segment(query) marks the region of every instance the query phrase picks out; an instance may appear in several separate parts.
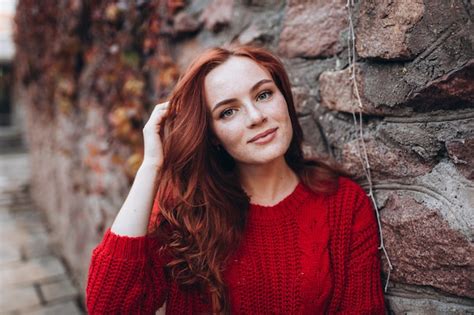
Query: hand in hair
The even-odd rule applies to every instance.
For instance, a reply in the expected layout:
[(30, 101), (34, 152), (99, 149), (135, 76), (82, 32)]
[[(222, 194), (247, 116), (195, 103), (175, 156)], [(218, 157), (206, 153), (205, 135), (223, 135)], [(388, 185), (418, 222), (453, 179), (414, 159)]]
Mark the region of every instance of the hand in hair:
[(154, 198), (156, 194), (157, 169), (161, 168), (163, 161), (162, 135), (163, 125), (168, 113), (168, 102), (156, 105), (149, 119), (143, 128), (144, 142), (144, 159), (141, 166), (138, 170), (129, 193), (114, 221), (111, 230), (114, 234), (125, 236), (143, 236), (147, 233), (147, 228)]
[(163, 156), (162, 139), (164, 131), (163, 126), (167, 116), (169, 107), (169, 102), (164, 102), (156, 105), (143, 129), (144, 143), (144, 161), (154, 164), (159, 167), (161, 167), (163, 160)]

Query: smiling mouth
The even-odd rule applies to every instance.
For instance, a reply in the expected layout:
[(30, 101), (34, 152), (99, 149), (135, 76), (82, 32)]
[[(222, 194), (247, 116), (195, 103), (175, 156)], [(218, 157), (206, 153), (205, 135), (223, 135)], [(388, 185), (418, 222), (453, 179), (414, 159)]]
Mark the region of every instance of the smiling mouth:
[(278, 128), (277, 126), (277, 128), (273, 128), (266, 131), (260, 134), (259, 134), (253, 138), (248, 141), (248, 143), (254, 142), (264, 137), (265, 137), (270, 134), (274, 133)]

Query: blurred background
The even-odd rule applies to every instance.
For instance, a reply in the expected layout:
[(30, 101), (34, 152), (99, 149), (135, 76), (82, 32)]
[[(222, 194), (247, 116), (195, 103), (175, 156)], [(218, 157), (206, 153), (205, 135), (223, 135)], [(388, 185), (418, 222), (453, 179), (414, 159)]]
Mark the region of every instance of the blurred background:
[(16, 1), (0, 0), (0, 314), (85, 314), (83, 301), (90, 255), (123, 203), (143, 155), (142, 128), (155, 104), (165, 100), (179, 77), (194, 56), (208, 47), (234, 43), (261, 45), (276, 53), (283, 61), (290, 75), (299, 118), (305, 133), (305, 151), (308, 155), (333, 156), (374, 196), (379, 211), (385, 248), (388, 256), (382, 255), (384, 285), (388, 281), (386, 299), (391, 314), (474, 314), (474, 53), (473, 2), (468, 0), (371, 1), (319, 0), (120, 0)]
[(7, 126), (12, 124), (12, 116), (11, 93), (13, 83), (12, 80), (12, 62), (14, 54), (14, 44), (12, 39), (13, 25), (12, 21), (15, 10), (16, 2), (14, 1), (1, 1), (0, 4), (0, 126)]

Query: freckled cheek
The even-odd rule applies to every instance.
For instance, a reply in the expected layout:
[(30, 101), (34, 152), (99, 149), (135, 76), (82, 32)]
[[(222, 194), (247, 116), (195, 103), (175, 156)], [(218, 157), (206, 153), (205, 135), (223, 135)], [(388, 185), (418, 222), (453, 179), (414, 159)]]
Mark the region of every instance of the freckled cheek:
[(275, 120), (279, 122), (284, 122), (288, 120), (289, 121), (290, 120), (288, 111), (286, 103), (283, 98), (282, 98), (278, 100), (271, 106), (266, 107), (267, 113), (266, 111), (266, 116), (271, 117)]
[(292, 135), (292, 129), (291, 120), (289, 116), (287, 105), (283, 97), (283, 95), (278, 101), (278, 102), (274, 107), (273, 113), (269, 114), (276, 121), (277, 121), (281, 129), (285, 136), (291, 139)]
[(217, 134), (219, 139), (226, 148), (231, 150), (242, 144), (244, 140), (244, 134), (241, 128), (236, 128), (232, 126), (228, 126), (219, 129)]

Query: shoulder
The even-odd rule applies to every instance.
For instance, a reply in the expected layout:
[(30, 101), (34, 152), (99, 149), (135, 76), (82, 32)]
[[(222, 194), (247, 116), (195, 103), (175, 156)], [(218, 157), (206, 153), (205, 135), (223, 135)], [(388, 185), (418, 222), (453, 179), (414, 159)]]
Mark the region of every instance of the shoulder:
[(337, 181), (337, 189), (328, 197), (345, 206), (356, 205), (364, 200), (368, 199), (367, 194), (361, 186), (351, 179), (347, 177), (340, 176)]
[(375, 223), (375, 217), (371, 201), (364, 189), (358, 184), (349, 178), (340, 176), (338, 180), (338, 185), (336, 191), (330, 195), (329, 195), (327, 200), (329, 209), (329, 215), (333, 218), (333, 222), (336, 226), (347, 225), (355, 226), (356, 230), (360, 225), (364, 226)]

